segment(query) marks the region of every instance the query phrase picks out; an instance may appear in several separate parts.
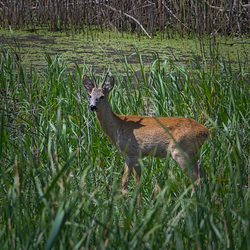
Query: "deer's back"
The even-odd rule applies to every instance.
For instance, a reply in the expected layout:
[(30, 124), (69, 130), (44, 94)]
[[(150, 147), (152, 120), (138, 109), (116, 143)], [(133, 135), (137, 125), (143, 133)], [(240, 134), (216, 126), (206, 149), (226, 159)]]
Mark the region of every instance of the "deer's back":
[(177, 143), (182, 146), (192, 149), (196, 148), (197, 142), (200, 147), (208, 137), (208, 129), (194, 120), (189, 118), (167, 117), (150, 117), (117, 115), (119, 125), (116, 134), (115, 142), (120, 150), (121, 151), (136, 155), (140, 152), (143, 157), (154, 153), (156, 157), (166, 157), (167, 151), (169, 147), (169, 144)]

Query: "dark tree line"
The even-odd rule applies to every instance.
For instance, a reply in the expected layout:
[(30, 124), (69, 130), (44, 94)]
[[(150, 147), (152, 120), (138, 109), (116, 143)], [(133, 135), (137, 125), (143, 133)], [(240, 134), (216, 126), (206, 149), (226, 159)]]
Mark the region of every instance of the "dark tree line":
[(150, 1), (144, 0), (85, 0), (2, 0), (0, 3), (0, 24), (2, 28), (9, 28), (9, 24), (13, 28), (19, 28), (33, 30), (44, 28), (53, 31), (68, 31), (93, 33), (93, 31), (100, 32), (106, 29), (116, 29), (122, 31), (136, 32), (138, 36), (145, 35), (151, 37), (158, 31), (165, 37), (170, 37), (177, 34), (182, 35), (186, 34), (191, 36), (194, 32), (200, 34), (212, 34), (221, 33), (227, 36), (231, 34), (237, 34), (241, 35), (250, 33), (250, 0), (244, 0), (161, 0), (154, 0)]

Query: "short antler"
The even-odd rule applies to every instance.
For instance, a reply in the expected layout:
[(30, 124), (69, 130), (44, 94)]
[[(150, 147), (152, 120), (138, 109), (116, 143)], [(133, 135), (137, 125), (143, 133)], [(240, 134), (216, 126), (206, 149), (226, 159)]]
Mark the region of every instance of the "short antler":
[(93, 73), (93, 69), (91, 65), (90, 67), (90, 73), (95, 86), (96, 88), (97, 86), (96, 80)]
[(101, 86), (103, 88), (106, 81), (106, 79), (108, 75), (110, 69), (110, 65), (106, 73), (102, 83)]

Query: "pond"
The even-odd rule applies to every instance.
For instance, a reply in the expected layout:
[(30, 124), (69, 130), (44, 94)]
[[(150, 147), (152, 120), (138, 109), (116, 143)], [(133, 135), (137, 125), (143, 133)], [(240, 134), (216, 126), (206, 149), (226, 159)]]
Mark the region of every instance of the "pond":
[(157, 35), (151, 40), (145, 36), (138, 39), (136, 34), (133, 35), (124, 33), (114, 32), (93, 32), (93, 37), (88, 34), (75, 34), (56, 32), (49, 32), (42, 30), (35, 33), (20, 30), (12, 31), (0, 29), (0, 45), (17, 50), (19, 46), (21, 59), (28, 66), (31, 64), (40, 70), (46, 65), (45, 52), (52, 56), (56, 55), (61, 56), (65, 59), (72, 59), (76, 61), (79, 66), (89, 65), (94, 65), (97, 71), (102, 72), (110, 65), (112, 71), (123, 73), (125, 71), (124, 64), (124, 57), (128, 62), (132, 71), (136, 71), (140, 69), (137, 50), (140, 52), (145, 68), (150, 67), (153, 61), (153, 55), (157, 53), (162, 62), (170, 57), (177, 66), (184, 67), (190, 63), (190, 59), (195, 55), (201, 63), (204, 59), (209, 64), (212, 55), (216, 58), (223, 56), (226, 60), (230, 60), (234, 68), (240, 59), (243, 67), (249, 68), (248, 64), (250, 55), (250, 39), (245, 39), (237, 37), (233, 38), (227, 38), (218, 36), (214, 38), (210, 37), (201, 40), (199, 39), (178, 38), (169, 40), (165, 39), (161, 39), (161, 34)]

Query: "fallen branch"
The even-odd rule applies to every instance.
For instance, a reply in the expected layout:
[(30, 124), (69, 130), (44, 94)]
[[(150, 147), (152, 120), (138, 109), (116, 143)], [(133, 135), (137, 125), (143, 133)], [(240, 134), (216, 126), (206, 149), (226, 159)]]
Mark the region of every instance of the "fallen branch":
[(178, 20), (178, 18), (164, 3), (163, 1), (162, 3), (169, 13), (177, 20), (186, 28), (189, 29), (184, 23), (183, 24), (179, 18)]
[(137, 19), (136, 19), (132, 16), (126, 13), (123, 13), (121, 11), (114, 8), (108, 5), (102, 5), (105, 6), (111, 9), (112, 10), (117, 12), (121, 14), (121, 15), (124, 14), (123, 15), (128, 17), (135, 21), (141, 28), (147, 36), (151, 39), (152, 39), (151, 37), (143, 27)]

